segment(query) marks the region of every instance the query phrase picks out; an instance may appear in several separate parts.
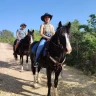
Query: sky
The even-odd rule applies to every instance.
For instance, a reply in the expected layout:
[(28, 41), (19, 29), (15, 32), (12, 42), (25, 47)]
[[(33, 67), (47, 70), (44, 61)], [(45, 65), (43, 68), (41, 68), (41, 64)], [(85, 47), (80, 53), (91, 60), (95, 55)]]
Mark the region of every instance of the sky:
[(11, 31), (14, 33), (14, 37), (16, 34), (15, 34), (17, 29), (20, 28), (20, 24), (22, 23), (26, 23), (27, 25), (26, 30), (31, 29), (39, 30), (40, 29), (40, 25), (43, 24), (43, 23), (40, 18), (45, 13), (49, 13), (53, 15), (53, 17), (50, 23), (56, 28), (58, 26), (58, 22), (60, 21), (64, 24), (69, 21), (71, 22), (75, 20), (75, 19), (79, 20), (81, 24), (86, 24), (90, 14), (96, 14), (96, 0), (0, 0), (0, 31), (4, 29), (6, 29)]

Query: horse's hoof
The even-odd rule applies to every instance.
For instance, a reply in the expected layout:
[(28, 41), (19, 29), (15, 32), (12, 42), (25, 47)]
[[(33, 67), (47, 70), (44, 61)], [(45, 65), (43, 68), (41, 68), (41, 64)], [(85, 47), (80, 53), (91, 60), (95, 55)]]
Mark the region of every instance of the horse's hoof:
[(34, 83), (33, 86), (35, 88), (39, 87), (38, 86), (37, 83)]
[(37, 81), (36, 79), (36, 83), (40, 83), (41, 81), (39, 77)]
[(28, 65), (26, 67), (26, 71), (30, 71)]
[(26, 69), (26, 71), (31, 71), (28, 69)]
[(53, 96), (51, 94), (49, 95), (48, 93), (47, 96)]
[(20, 72), (23, 72), (25, 70), (20, 70)]
[(27, 59), (26, 62), (27, 63), (28, 63)]

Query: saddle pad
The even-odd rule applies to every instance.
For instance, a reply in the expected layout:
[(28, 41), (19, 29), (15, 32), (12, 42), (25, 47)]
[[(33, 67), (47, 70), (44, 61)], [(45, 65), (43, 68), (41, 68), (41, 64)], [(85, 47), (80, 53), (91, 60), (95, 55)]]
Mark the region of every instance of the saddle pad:
[[(43, 52), (43, 56), (46, 56), (47, 50), (49, 45), (49, 41), (48, 43), (47, 41), (41, 53), (42, 54)], [(33, 51), (31, 52), (35, 54), (39, 43), (40, 42), (36, 43), (35, 43), (32, 48), (31, 50)]]

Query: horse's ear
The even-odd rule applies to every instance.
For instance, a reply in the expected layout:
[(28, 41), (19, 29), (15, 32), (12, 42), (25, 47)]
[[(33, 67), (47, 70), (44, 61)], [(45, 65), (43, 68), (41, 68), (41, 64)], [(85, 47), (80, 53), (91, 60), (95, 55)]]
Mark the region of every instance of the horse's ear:
[(70, 28), (71, 26), (71, 22), (68, 22), (67, 27)]
[(34, 29), (33, 28), (32, 33), (34, 33)]
[(29, 28), (28, 31), (29, 33)]
[(58, 24), (59, 29), (61, 26), (62, 28), (62, 24), (61, 20)]

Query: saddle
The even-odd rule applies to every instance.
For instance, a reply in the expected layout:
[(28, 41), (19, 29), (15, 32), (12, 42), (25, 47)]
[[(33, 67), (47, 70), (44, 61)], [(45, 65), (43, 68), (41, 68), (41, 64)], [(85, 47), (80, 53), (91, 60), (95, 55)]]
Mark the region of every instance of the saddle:
[[(41, 55), (45, 57), (47, 55), (47, 51), (49, 47), (49, 43), (51, 42), (47, 41), (44, 46), (43, 50), (42, 50), (40, 55)], [(38, 42), (36, 42), (33, 46), (32, 51), (35, 55), (40, 41)]]
[(41, 53), (43, 53), (43, 56), (46, 56), (47, 54), (48, 49), (49, 47), (50, 41), (47, 41), (45, 44), (43, 49)]

